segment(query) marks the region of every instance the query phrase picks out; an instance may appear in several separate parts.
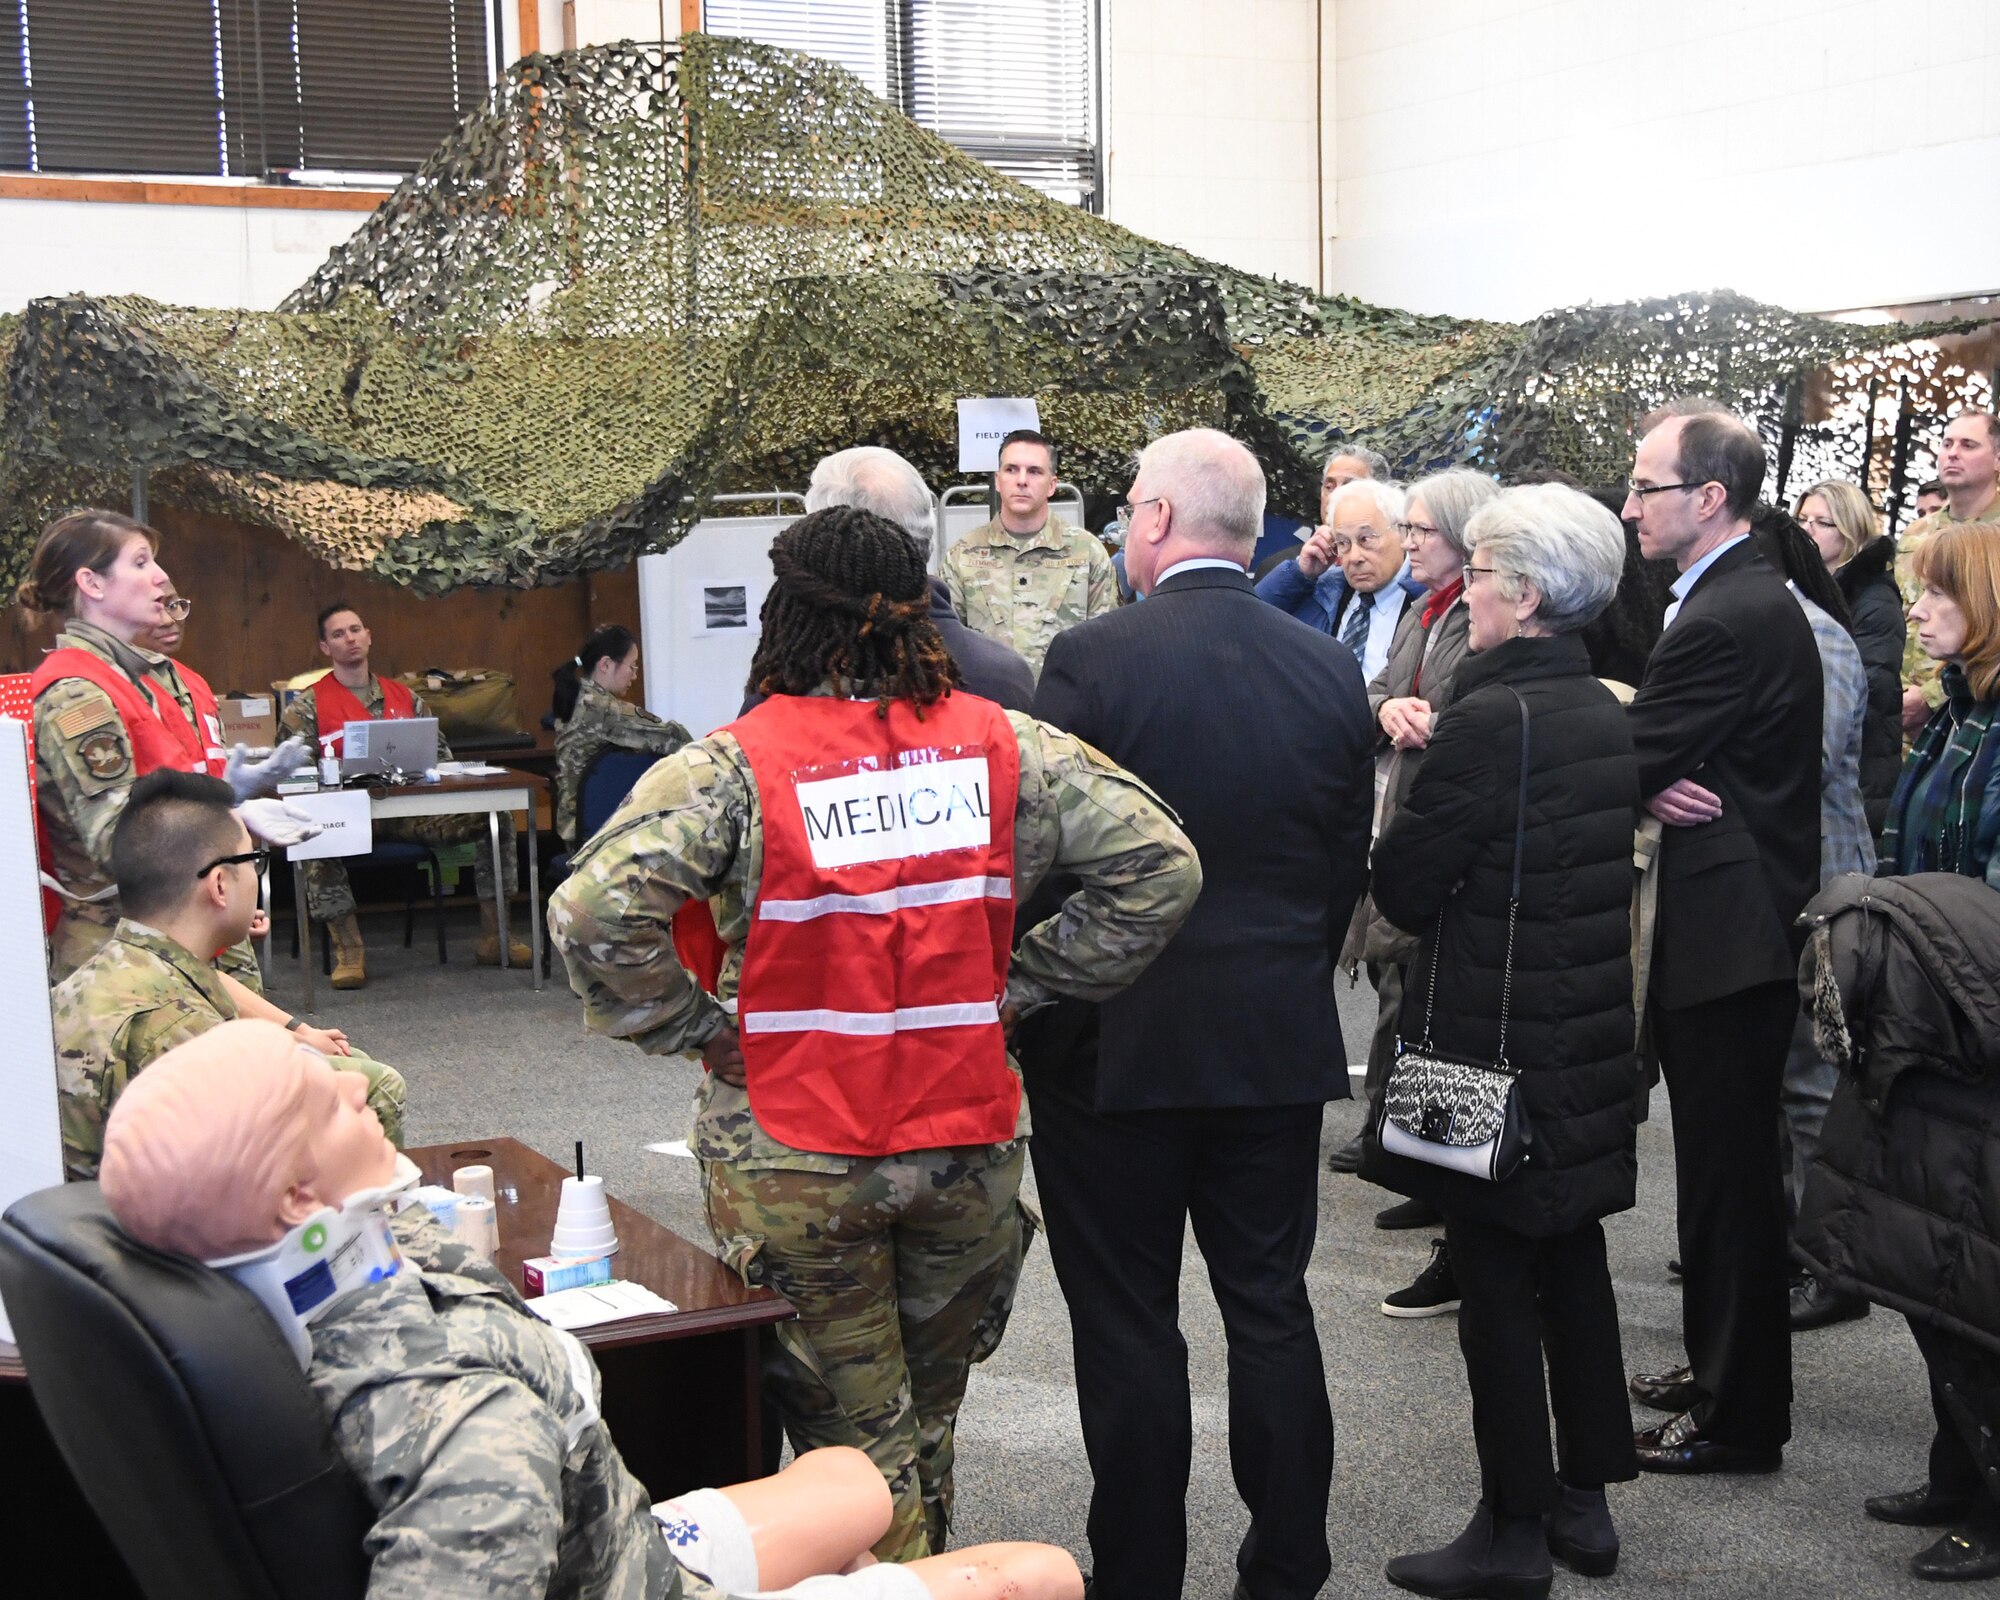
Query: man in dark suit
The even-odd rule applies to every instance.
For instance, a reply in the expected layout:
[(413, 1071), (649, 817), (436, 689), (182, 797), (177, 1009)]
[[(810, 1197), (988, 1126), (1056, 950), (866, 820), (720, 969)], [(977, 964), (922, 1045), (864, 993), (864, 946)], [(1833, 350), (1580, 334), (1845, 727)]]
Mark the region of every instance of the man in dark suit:
[(1128, 573), (1147, 601), (1085, 622), (1054, 639), (1039, 682), (1034, 714), (1080, 736), (1150, 784), (1175, 810), (1202, 857), (1205, 889), (1189, 920), (1148, 973), (1115, 999), (1030, 1018), (1021, 1032), (1034, 1127), (1032, 1151), (1055, 1267), (1071, 1312), (1080, 1413), (1095, 1484), (1088, 1524), (1099, 1600), (1158, 1600), (1181, 1593), (1192, 1430), (1186, 1356), (1176, 1313), (1185, 1226), (1191, 1220), (1229, 1337), (1229, 1441), (1234, 1478), (1252, 1521), (1238, 1556), (1239, 1592), (1260, 1600), (1309, 1600), (1331, 1570), (1324, 1528), (1333, 1459), (1332, 1421), (1305, 1274), (1314, 1241), (1322, 1102), (1350, 1093), (1333, 986), (1337, 952), (1363, 883), (1372, 799), (1371, 724), (1360, 670), (1350, 649), (1258, 600), (1245, 573), (1263, 517), (1264, 474), (1243, 445), (1211, 429), (1158, 439), (1143, 454), (1126, 509)]
[(1790, 1434), (1789, 1272), (1778, 1138), (1780, 1083), (1797, 1008), (1798, 912), (1818, 887), (1821, 669), (1806, 615), (1747, 535), (1766, 464), (1762, 444), (1749, 426), (1709, 401), (1670, 406), (1642, 437), (1623, 515), (1636, 522), (1642, 554), (1676, 562), (1675, 598), (1630, 711), (1646, 806), (1665, 823), (1647, 1017), (1670, 1093), (1675, 1139), (1686, 1368), (1632, 1381), (1637, 1398), (1678, 1415), (1637, 1435), (1641, 1467), (1659, 1472), (1774, 1471)]

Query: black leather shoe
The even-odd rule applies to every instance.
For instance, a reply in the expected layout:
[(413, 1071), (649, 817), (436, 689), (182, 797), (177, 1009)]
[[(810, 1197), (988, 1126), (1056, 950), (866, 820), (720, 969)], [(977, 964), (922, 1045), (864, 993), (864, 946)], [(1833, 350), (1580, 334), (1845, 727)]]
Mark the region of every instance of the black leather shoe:
[(1933, 1581), (1968, 1581), (2000, 1576), (2000, 1523), (1989, 1513), (1977, 1523), (1956, 1527), (1910, 1560), (1910, 1571), (1918, 1578)]
[(1327, 1171), (1339, 1174), (1358, 1174), (1362, 1156), (1363, 1137), (1358, 1133), (1356, 1136), (1330, 1153), (1326, 1162)]
[(1706, 1391), (1693, 1381), (1690, 1368), (1684, 1365), (1658, 1374), (1638, 1374), (1631, 1379), (1628, 1388), (1633, 1398), (1653, 1409), (1676, 1413), (1689, 1412), (1708, 1398)]
[(1441, 1549), (1400, 1556), (1389, 1561), (1384, 1574), (1398, 1587), (1438, 1600), (1546, 1600), (1552, 1586), (1553, 1569), (1540, 1516), (1496, 1517), (1483, 1502), (1459, 1537)]
[(1652, 1428), (1636, 1432), (1634, 1441), (1640, 1470), (1662, 1473), (1679, 1474), (1733, 1473), (1758, 1474), (1777, 1471), (1782, 1464), (1782, 1448), (1757, 1449), (1729, 1444), (1706, 1437), (1690, 1411)]
[(1867, 1316), (1870, 1304), (1861, 1297), (1836, 1289), (1809, 1273), (1796, 1282), (1790, 1292), (1789, 1318), (1792, 1331), (1807, 1331)]
[(1864, 1511), (1872, 1519), (1896, 1525), (1932, 1527), (1950, 1527), (1962, 1521), (1975, 1504), (1972, 1498), (1941, 1492), (1927, 1481), (1915, 1488), (1897, 1493), (1871, 1497), (1864, 1501)]
[(1669, 1258), (1666, 1264), (1667, 1275), (1671, 1278), (1677, 1280), (1684, 1278), (1683, 1264), (1679, 1258)]
[(1443, 1222), (1442, 1214), (1422, 1200), (1409, 1199), (1379, 1211), (1374, 1220), (1374, 1227), (1384, 1230), (1396, 1230), (1435, 1227)]
[(1603, 1489), (1582, 1490), (1561, 1483), (1558, 1509), (1544, 1520), (1550, 1554), (1581, 1576), (1608, 1576), (1615, 1571), (1619, 1554), (1619, 1541)]

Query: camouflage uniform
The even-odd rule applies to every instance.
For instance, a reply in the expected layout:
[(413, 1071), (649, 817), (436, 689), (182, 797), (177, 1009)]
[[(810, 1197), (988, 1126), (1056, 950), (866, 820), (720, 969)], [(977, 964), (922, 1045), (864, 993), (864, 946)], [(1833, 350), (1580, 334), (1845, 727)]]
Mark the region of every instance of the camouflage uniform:
[[(1970, 519), (1955, 518), (1948, 504), (1913, 523), (1899, 538), (1895, 566), (1896, 578), (1906, 610), (1921, 597), (1922, 587), (1914, 573), (1914, 554), (1933, 533), (1960, 522), (2000, 523), (2000, 486), (1983, 511)], [(1903, 678), (1904, 686), (1922, 688), (1927, 705), (1934, 710), (1945, 702), (1940, 676), (1942, 664), (1926, 655), (1918, 639), (1918, 630), (1913, 626), (1907, 630)]]
[[(879, 1159), (794, 1150), (759, 1125), (746, 1090), (708, 1075), (697, 1090), (690, 1147), (704, 1165), (706, 1214), (720, 1252), (747, 1281), (775, 1288), (798, 1310), (798, 1320), (780, 1325), (770, 1378), (795, 1449), (845, 1443), (865, 1449), (890, 1483), (896, 1513), (876, 1555), (902, 1561), (945, 1547), (952, 1493), (953, 1427), (970, 1363), (998, 1345), (1032, 1226), (1017, 1201), (1028, 1115), (1024, 1096), (1015, 1138), (997, 1145), (920, 1151)], [(658, 762), (580, 855), (550, 902), (550, 926), (592, 1030), (629, 1039), (652, 1055), (696, 1050), (728, 1021), (762, 869), (762, 830), (756, 784), (739, 744), (723, 729)], [(1078, 894), (1021, 940), (1007, 982), (1006, 1002), (1025, 1012), (1061, 994), (1101, 1000), (1132, 982), (1191, 911), (1201, 881), (1198, 861), (1168, 810), (1143, 784), (1079, 740), (1021, 714), (1007, 713), (1021, 751), (1015, 832), (1015, 894), (1023, 900), (1053, 867), (1082, 880)], [(679, 963), (667, 928), (674, 911), (692, 897), (707, 897), (726, 951), (717, 998), (707, 995)]]
[(1012, 535), (997, 518), (968, 533), (945, 554), (941, 569), (954, 611), (974, 630), (1009, 646), (1024, 657), (1037, 678), (1049, 645), (1058, 633), (1119, 604), (1117, 580), (1109, 555), (1099, 540), (1051, 513), (1042, 529), (1031, 535)]
[[(486, 815), (461, 814), (405, 818), (376, 822), (371, 833), (375, 840), (443, 845), (489, 840)], [(342, 858), (322, 858), (303, 863), (310, 916), (328, 923), (354, 913), (356, 906), (345, 862)], [(306, 739), (316, 759), (324, 753), (319, 745), (315, 689), (300, 690), (280, 716), (282, 735)], [(506, 894), (516, 890), (518, 874), (512, 817), (503, 813), (499, 818), (502, 879)], [(476, 888), (482, 902), (490, 905), (494, 897), (490, 848), (479, 851), (475, 858)], [(384, 702), (380, 679), (371, 673), (365, 688), (355, 696), (372, 716), (379, 716)], [(434, 716), (422, 698), (413, 694), (415, 717)], [(439, 759), (452, 760), (449, 746), (440, 732)]]
[(558, 727), (555, 744), (556, 760), (555, 829), (564, 844), (574, 846), (581, 787), (586, 771), (600, 753), (615, 749), (666, 756), (689, 742), (691, 735), (678, 721), (663, 721), (641, 707), (613, 695), (588, 678), (583, 680), (570, 718)]
[[(121, 918), (100, 950), (54, 989), (51, 997), (56, 1048), (60, 1120), (66, 1176), (74, 1180), (96, 1178), (105, 1118), (132, 1077), (166, 1051), (239, 1014), (213, 967), (158, 931), (128, 918)], [(391, 1140), (401, 1143), (405, 1082), (396, 1070), (357, 1053), (335, 1062), (342, 1069), (360, 1072), (370, 1080), (369, 1099)]]
[[(136, 777), (133, 748), (118, 711), (104, 691), (84, 678), (63, 678), (50, 685), (35, 699), (34, 714), (36, 800), (39, 829), (49, 848), (50, 873), (62, 886), (62, 910), (49, 941), (50, 980), (58, 983), (80, 968), (109, 938), (121, 915), (110, 867), (111, 838)], [(80, 649), (104, 659), (135, 679), (146, 678), (194, 723), (191, 698), (171, 659), (157, 652), (125, 642), (98, 627), (73, 618), (66, 621), (53, 647)], [(261, 974), (247, 942), (226, 953), (226, 971), (261, 993)]]
[(714, 1600), (720, 1591), (677, 1566), (642, 1487), (625, 1467), (598, 1412), (600, 1380), (579, 1342), (535, 1318), (503, 1276), (416, 1207), (391, 1223), (406, 1260), (397, 1275), (348, 1294), (310, 1328), (314, 1353), (306, 1376), (328, 1417), (336, 1446), (377, 1518), (364, 1543), (371, 1565), (368, 1600), (433, 1600), (440, 1596), (513, 1596), (552, 1600)]

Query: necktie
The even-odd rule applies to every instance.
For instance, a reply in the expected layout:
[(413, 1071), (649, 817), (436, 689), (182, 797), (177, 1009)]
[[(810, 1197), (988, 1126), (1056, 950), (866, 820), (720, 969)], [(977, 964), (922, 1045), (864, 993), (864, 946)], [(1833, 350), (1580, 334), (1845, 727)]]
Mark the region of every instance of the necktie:
[(1357, 593), (1352, 596), (1347, 613), (1343, 619), (1339, 635), (1340, 642), (1348, 646), (1359, 660), (1362, 655), (1369, 630), (1372, 602), (1370, 597)]

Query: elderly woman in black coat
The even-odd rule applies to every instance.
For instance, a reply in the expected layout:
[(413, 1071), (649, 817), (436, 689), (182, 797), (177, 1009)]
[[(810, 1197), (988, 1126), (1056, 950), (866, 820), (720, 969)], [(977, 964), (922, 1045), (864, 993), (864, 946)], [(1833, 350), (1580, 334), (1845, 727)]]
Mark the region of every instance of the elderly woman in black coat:
[[(1555, 1554), (1580, 1573), (1610, 1573), (1619, 1549), (1603, 1486), (1636, 1476), (1615, 1303), (1600, 1219), (1635, 1202), (1634, 1023), (1628, 925), (1639, 780), (1625, 712), (1592, 673), (1578, 630), (1610, 602), (1625, 563), (1619, 520), (1590, 497), (1554, 484), (1507, 489), (1472, 517), (1466, 574), (1470, 653), (1405, 803), (1375, 846), (1373, 884), (1379, 911), (1421, 940), (1400, 1013), (1400, 1040), (1464, 1061), (1492, 1063), (1504, 1045), (1531, 1132), (1530, 1159), (1500, 1182), (1385, 1152), (1377, 1116), (1364, 1151), (1363, 1175), (1441, 1210), (1461, 1295), (1460, 1340), (1470, 1384), (1483, 1497), (1468, 1527), (1450, 1546), (1390, 1561), (1390, 1580), (1426, 1596), (1545, 1596)], [(1510, 896), (1518, 817), (1523, 862), (1509, 958)], [(1520, 806), (1523, 710), (1528, 724), (1525, 810)], [(1551, 1464), (1550, 1403), (1556, 1416), (1559, 1463)]]

